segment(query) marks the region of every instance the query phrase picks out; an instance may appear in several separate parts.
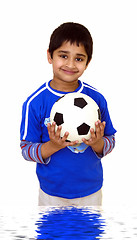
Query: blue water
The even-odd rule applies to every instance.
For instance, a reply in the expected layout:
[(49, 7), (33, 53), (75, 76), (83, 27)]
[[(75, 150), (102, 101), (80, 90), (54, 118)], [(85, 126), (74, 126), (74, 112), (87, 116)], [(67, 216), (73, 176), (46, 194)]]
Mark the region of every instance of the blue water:
[(95, 211), (93, 212), (83, 209), (72, 208), (70, 209), (58, 209), (54, 210), (48, 214), (43, 214), (37, 222), (36, 224), (37, 226), (37, 237), (36, 239), (87, 239), (95, 239), (103, 234), (104, 231), (105, 221), (103, 220), (99, 211)]
[(70, 239), (75, 240), (80, 239), (84, 240), (85, 239), (113, 239), (117, 240), (128, 239), (137, 239), (137, 209), (129, 207), (117, 206), (109, 207), (93, 208), (95, 207), (76, 208), (68, 207), (70, 208), (65, 208), (27, 207), (7, 207), (5, 206), (0, 208), (0, 239), (7, 240), (15, 240), (26, 239), (32, 240), (36, 239), (51, 240), (55, 239), (64, 240)]

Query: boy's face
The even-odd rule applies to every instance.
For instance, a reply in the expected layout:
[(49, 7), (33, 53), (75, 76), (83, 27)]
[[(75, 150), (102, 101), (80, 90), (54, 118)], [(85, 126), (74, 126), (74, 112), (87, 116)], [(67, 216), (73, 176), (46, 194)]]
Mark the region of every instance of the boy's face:
[(78, 79), (83, 73), (87, 67), (86, 63), (88, 58), (87, 54), (83, 45), (79, 44), (79, 46), (76, 45), (78, 44), (70, 44), (70, 42), (64, 42), (60, 48), (56, 49), (53, 53), (53, 58), (51, 58), (49, 51), (47, 51), (48, 59), (49, 63), (52, 64), (53, 68), (53, 75), (54, 73), (53, 81), (56, 81), (56, 83), (62, 83), (60, 82), (68, 83), (72, 83), (78, 81)]

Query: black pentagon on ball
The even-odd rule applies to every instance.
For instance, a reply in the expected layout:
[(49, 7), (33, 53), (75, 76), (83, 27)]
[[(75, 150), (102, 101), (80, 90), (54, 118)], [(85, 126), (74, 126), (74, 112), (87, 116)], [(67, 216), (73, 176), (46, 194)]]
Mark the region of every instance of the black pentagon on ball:
[(79, 135), (84, 135), (88, 134), (89, 130), (90, 130), (90, 126), (85, 123), (81, 124), (78, 128), (77, 126), (77, 129)]
[(64, 123), (63, 116), (63, 114), (61, 113), (56, 112), (55, 116), (54, 117), (54, 121), (56, 122), (57, 126), (58, 126)]
[(81, 98), (74, 98), (74, 105), (78, 107), (83, 109), (87, 104), (86, 100), (84, 98), (80, 97)]

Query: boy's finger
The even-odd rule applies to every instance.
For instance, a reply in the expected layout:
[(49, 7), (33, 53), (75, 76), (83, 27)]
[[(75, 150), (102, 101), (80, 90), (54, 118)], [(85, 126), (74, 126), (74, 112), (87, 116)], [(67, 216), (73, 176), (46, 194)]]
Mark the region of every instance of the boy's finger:
[(104, 120), (102, 123), (105, 129), (106, 123)]
[(55, 128), (56, 124), (57, 123), (53, 122), (49, 129), (50, 134), (53, 135), (55, 134)]
[(51, 125), (50, 123), (47, 123), (47, 128), (50, 129)]
[(95, 129), (96, 133), (96, 137), (99, 138), (101, 135), (101, 123), (97, 122), (95, 123), (96, 131)]
[(60, 133), (62, 128), (61, 126), (58, 126), (56, 133), (55, 132), (56, 137), (60, 137)]
[(79, 141), (77, 140), (75, 141), (73, 141), (69, 143), (68, 142), (68, 146), (73, 146), (79, 143)]
[(100, 125), (101, 132), (102, 137), (104, 135), (105, 123), (106, 122), (102, 122), (101, 127)]
[(90, 129), (91, 137), (93, 140), (96, 136), (93, 128)]
[(87, 141), (84, 137), (82, 140), (86, 145), (91, 145), (93, 143), (93, 139), (91, 138), (88, 140)]
[(84, 137), (82, 140), (87, 146), (88, 144), (88, 139), (87, 141)]
[(62, 141), (66, 141), (69, 134), (69, 132), (65, 132), (64, 136), (62, 137)]
[(47, 125), (48, 132), (50, 136), (51, 128), (51, 124), (49, 122)]

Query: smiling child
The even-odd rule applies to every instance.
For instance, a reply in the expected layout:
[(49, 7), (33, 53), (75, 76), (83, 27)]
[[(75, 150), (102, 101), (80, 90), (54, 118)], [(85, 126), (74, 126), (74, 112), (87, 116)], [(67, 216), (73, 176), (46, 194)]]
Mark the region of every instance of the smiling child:
[[(48, 206), (84, 206), (101, 205), (102, 199), (103, 172), (101, 158), (102, 158), (112, 151), (115, 145), (115, 135), (116, 131), (112, 125), (105, 98), (96, 89), (85, 83), (78, 80), (87, 68), (92, 57), (93, 45), (92, 37), (87, 29), (81, 24), (69, 22), (71, 23), (65, 23), (55, 29), (51, 36), (49, 47), (47, 54), (48, 62), (53, 66), (53, 79), (45, 83), (28, 98), (23, 105), (21, 128), (21, 147), (23, 157), (27, 160), (37, 162), (37, 175), (40, 184), (39, 199), (39, 205)], [(78, 142), (77, 140), (72, 142), (65, 141), (70, 133), (66, 131), (66, 132), (62, 138), (60, 137), (61, 127), (60, 125), (55, 133), (55, 127), (56, 123), (50, 124), (50, 112), (53, 105), (60, 97), (71, 92), (77, 92), (86, 94), (92, 98), (98, 105), (100, 109), (102, 122), (100, 120), (95, 123), (95, 132), (91, 128), (91, 138), (87, 140), (83, 138), (83, 142), (81, 145), (84, 151), (74, 152), (75, 146)]]

